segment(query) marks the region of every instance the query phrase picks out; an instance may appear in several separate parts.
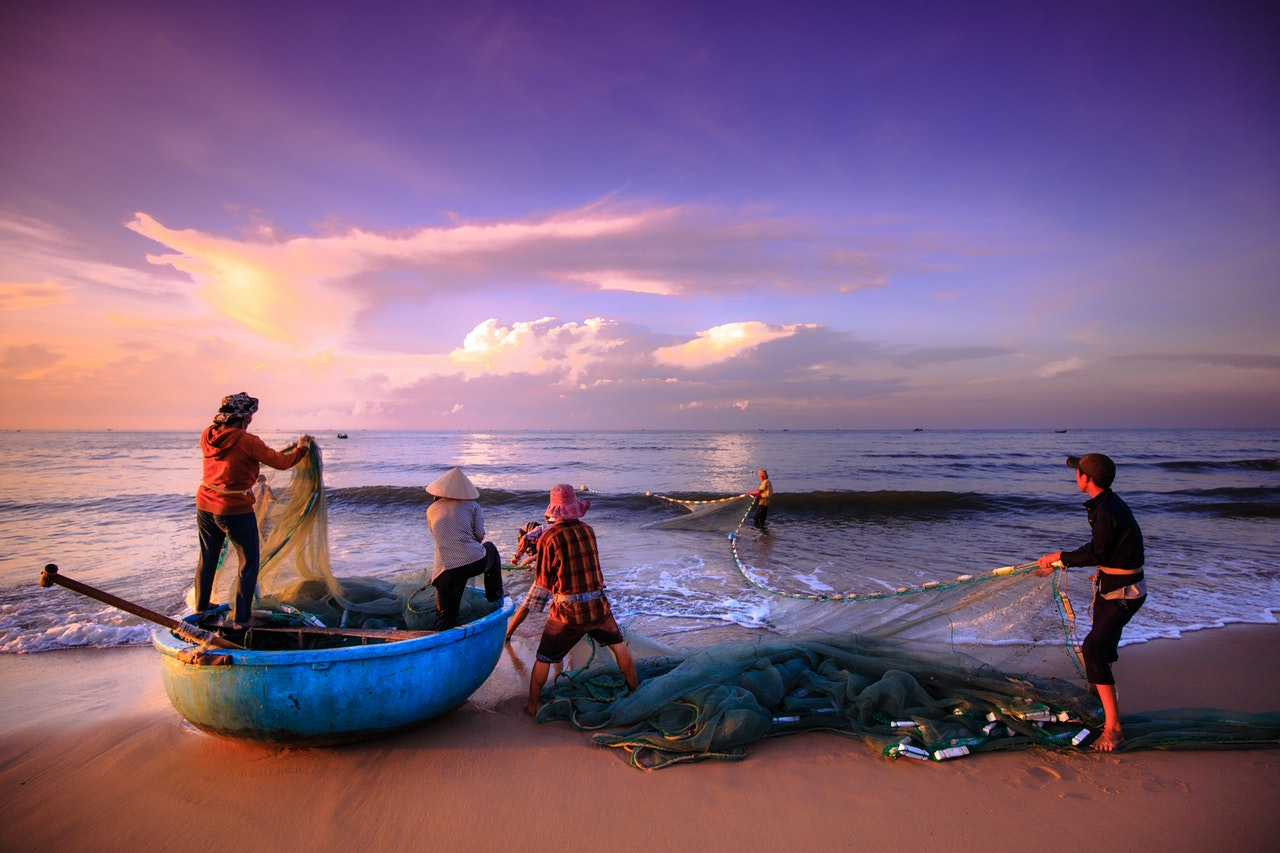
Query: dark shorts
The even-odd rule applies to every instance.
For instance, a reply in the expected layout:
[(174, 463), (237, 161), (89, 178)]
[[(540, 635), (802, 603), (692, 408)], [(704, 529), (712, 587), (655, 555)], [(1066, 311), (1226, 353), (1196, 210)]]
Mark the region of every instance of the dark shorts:
[(1108, 599), (1096, 594), (1093, 603), (1093, 620), (1091, 629), (1081, 645), (1081, 654), (1086, 670), (1086, 678), (1090, 684), (1115, 685), (1111, 664), (1118, 660), (1118, 650), (1123, 629), (1146, 601), (1146, 596), (1136, 599)]
[(572, 625), (550, 617), (546, 621), (537, 652), (537, 660), (546, 663), (559, 663), (577, 643), (585, 636), (589, 636), (601, 646), (609, 646), (621, 643), (624, 639), (612, 614), (591, 623)]

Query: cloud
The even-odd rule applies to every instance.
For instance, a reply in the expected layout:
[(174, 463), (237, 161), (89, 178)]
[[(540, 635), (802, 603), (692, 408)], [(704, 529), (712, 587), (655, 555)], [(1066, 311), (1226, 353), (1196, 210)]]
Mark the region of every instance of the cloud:
[(0, 309), (24, 309), (72, 301), (77, 290), (144, 295), (150, 297), (171, 297), (178, 292), (173, 281), (151, 273), (116, 264), (91, 259), (93, 249), (59, 227), (37, 219), (0, 213), (0, 286)]
[(888, 267), (869, 252), (849, 249), (857, 235), (834, 235), (795, 220), (693, 206), (653, 207), (601, 202), (552, 214), (484, 223), (456, 221), (444, 226), (383, 233), (354, 228), (310, 236), (283, 236), (267, 223), (253, 221), (239, 237), (229, 237), (191, 229), (172, 229), (140, 211), (126, 227), (174, 251), (146, 256), (149, 262), (183, 271), (198, 285), (200, 296), (211, 309), (262, 336), (299, 345), (343, 337), (361, 312), (382, 304), (430, 300), (433, 294), (474, 292), (479, 289), (507, 290), (537, 285), (664, 297), (753, 292), (844, 293), (883, 285)]
[(45, 307), (68, 302), (70, 298), (67, 287), (54, 282), (22, 284), (24, 283), (0, 284), (0, 311), (6, 312)]
[(355, 239), (317, 240), (306, 238), (278, 241), (268, 234), (252, 239), (237, 240), (203, 233), (193, 229), (171, 230), (142, 212), (126, 227), (174, 250), (178, 253), (146, 256), (153, 264), (166, 264), (188, 274), (201, 288), (201, 296), (211, 309), (258, 334), (277, 341), (301, 343), (339, 336), (362, 303), (350, 294), (329, 285), (366, 268)]
[(624, 342), (615, 336), (618, 324), (601, 318), (588, 318), (581, 323), (573, 322), (561, 323), (549, 317), (533, 321), (517, 322), (508, 327), (500, 325), (496, 319), (489, 319), (476, 326), (464, 339), (463, 346), (452, 351), (449, 356), (451, 362), (468, 370), (471, 376), (480, 372), (501, 374), (520, 373), (564, 375), (572, 383), (578, 383), (589, 367)]
[(1174, 363), (1215, 367), (1227, 367), (1243, 370), (1280, 371), (1280, 355), (1241, 353), (1202, 353), (1156, 354), (1140, 353), (1120, 357), (1125, 361), (1138, 362), (1152, 361), (1163, 364)]
[(31, 344), (23, 346), (7, 347), (0, 354), (0, 370), (13, 373), (23, 379), (33, 378), (63, 360), (64, 356), (40, 344)]
[(683, 343), (658, 349), (654, 354), (655, 360), (661, 364), (690, 368), (698, 368), (732, 359), (767, 342), (794, 335), (800, 326), (771, 326), (762, 322), (746, 321), (722, 324), (704, 331), (697, 332), (695, 338)]
[(1048, 379), (1077, 372), (1083, 368), (1085, 362), (1079, 357), (1072, 357), (1046, 364), (1038, 369), (1035, 374), (1038, 378)]

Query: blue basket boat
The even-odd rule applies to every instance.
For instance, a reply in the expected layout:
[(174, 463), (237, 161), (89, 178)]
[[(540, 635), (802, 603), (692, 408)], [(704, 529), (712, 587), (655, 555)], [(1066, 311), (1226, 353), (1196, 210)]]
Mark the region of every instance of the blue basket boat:
[[(508, 618), (516, 606), (509, 597), (498, 604), (485, 604), (493, 610), (471, 622), (443, 632), (401, 640), (372, 642), (333, 648), (270, 651), (201, 649), (163, 628), (153, 635), (153, 644), (161, 654), (163, 682), (174, 708), (195, 727), (212, 734), (277, 744), (319, 746), (377, 737), (418, 724), (461, 705), (492, 673), (502, 652)], [(468, 595), (484, 596), (477, 590), (467, 589)]]

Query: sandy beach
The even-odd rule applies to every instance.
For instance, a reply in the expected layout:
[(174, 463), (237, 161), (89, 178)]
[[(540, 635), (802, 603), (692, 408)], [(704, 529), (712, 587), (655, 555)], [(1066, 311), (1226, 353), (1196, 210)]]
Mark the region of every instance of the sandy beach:
[[(161, 683), (158, 656), (150, 648), (56, 652), (0, 658), (0, 846), (5, 850), (185, 850), (194, 847), (415, 850), (448, 846), (500, 850), (633, 850), (1006, 849), (1158, 851), (1273, 850), (1280, 833), (1280, 751), (1139, 751), (1109, 755), (1039, 749), (981, 754), (946, 763), (887, 760), (857, 741), (826, 733), (808, 733), (756, 743), (744, 762), (706, 762), (644, 773), (627, 765), (624, 753), (594, 745), (586, 734), (559, 723), (535, 724), (521, 709), (532, 639), (518, 636), (491, 679), (465, 706), (409, 732), (360, 744), (320, 749), (280, 749), (213, 738), (189, 727), (170, 706)], [(1280, 626), (1237, 625), (1124, 648), (1117, 670), (1124, 714), (1203, 706), (1251, 713), (1280, 710)]]

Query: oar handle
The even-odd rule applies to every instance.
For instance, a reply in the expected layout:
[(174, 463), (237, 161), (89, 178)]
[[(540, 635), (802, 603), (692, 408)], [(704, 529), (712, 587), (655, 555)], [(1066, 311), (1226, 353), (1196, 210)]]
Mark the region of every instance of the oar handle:
[[(163, 626), (176, 631), (185, 631), (193, 626), (187, 626), (174, 619), (70, 578), (60, 575), (56, 564), (47, 564), (41, 574), (38, 585), (46, 588), (55, 584), (122, 610), (143, 619)], [(244, 648), (215, 634), (210, 633), (205, 641), (214, 646), (227, 649), (242, 649)]]

